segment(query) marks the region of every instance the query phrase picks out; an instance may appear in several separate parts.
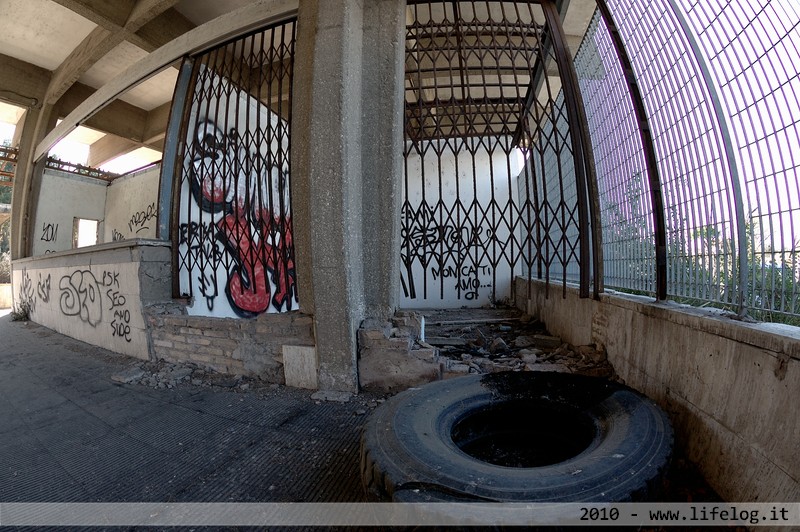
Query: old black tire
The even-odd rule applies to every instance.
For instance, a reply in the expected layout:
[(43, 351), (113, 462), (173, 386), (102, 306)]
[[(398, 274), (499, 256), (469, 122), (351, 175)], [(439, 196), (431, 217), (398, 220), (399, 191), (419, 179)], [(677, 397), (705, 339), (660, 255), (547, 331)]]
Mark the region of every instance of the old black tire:
[[(626, 386), (600, 379), (572, 374), (525, 372), (468, 376), (436, 382), (400, 393), (376, 409), (364, 427), (361, 445), (361, 468), (362, 480), (369, 499), (384, 501), (467, 501), (474, 500), (508, 502), (609, 502), (653, 500), (671, 458), (673, 434), (668, 418), (662, 410), (650, 400)], [(521, 467), (492, 463), (462, 451), (463, 441), (478, 441), (509, 437), (507, 423), (494, 429), (497, 434), (478, 434), (483, 426), (510, 415), (519, 417), (519, 433), (511, 435), (521, 442), (540, 442), (554, 437), (550, 425), (562, 423), (580, 425), (563, 441), (584, 440), (566, 457), (524, 458)], [(561, 426), (558, 431), (573, 429)]]

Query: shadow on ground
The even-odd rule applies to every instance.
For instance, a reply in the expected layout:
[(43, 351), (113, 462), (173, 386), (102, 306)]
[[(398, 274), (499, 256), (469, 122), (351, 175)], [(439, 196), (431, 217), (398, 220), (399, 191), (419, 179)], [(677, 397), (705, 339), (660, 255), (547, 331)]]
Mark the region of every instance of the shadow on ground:
[[(0, 321), (0, 502), (358, 502), (364, 500), (359, 473), (359, 443), (361, 427), (371, 411), (386, 398), (375, 394), (359, 394), (344, 402), (314, 400), (310, 391), (252, 382), (247, 387), (218, 385), (206, 379), (200, 387), (185, 380), (168, 389), (115, 382), (112, 377), (129, 370), (137, 361), (66, 337), (31, 322), (15, 322), (6, 314)], [(719, 501), (690, 463), (678, 457), (665, 485), (664, 501)]]

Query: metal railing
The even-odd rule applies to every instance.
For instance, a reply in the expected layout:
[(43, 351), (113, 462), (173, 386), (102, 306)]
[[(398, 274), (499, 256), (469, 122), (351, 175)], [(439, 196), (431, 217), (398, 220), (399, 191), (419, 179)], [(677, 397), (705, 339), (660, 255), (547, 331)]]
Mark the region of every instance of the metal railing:
[[(92, 167), (60, 160), (55, 157), (48, 157), (45, 164), (45, 168), (90, 177), (107, 181), (111, 181), (119, 176), (119, 174), (105, 171)], [(18, 149), (2, 146), (0, 146), (0, 185), (12, 186), (18, 158)]]
[(110, 182), (121, 176), (118, 174), (102, 170), (92, 167), (64, 161), (54, 157), (48, 157), (45, 164), (45, 168), (93, 178)]
[[(629, 0), (608, 0), (606, 21), (597, 14), (576, 57), (596, 159), (602, 216), (606, 286), (655, 295), (657, 279), (655, 237), (662, 223), (666, 238), (666, 292), (673, 299), (700, 304), (710, 304), (761, 319), (800, 323), (800, 200), (798, 171), (800, 167), (800, 51), (800, 7), (784, 2), (657, 0), (646, 3)], [(631, 103), (629, 79), (611, 41), (615, 31), (620, 37), (646, 112), (646, 125), (657, 158), (655, 169), (647, 169), (641, 134)], [(653, 190), (663, 195), (663, 209), (653, 211)]]

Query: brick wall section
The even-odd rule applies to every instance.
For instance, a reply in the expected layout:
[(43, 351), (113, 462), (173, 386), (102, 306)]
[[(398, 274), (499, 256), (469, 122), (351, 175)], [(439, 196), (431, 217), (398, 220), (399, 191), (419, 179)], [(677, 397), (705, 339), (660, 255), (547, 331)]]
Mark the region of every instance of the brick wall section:
[(189, 363), (221, 373), (259, 377), (267, 382), (284, 383), (282, 345), (314, 346), (313, 321), (311, 316), (297, 312), (265, 314), (253, 319), (211, 318), (184, 315), (179, 307), (150, 306), (145, 312), (151, 341), (151, 352), (154, 358), (176, 363)]

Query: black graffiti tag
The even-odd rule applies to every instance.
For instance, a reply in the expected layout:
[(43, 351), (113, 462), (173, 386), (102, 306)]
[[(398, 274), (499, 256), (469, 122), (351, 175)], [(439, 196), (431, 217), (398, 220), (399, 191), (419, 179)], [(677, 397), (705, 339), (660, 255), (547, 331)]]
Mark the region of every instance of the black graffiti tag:
[(50, 294), (51, 286), (51, 274), (47, 274), (46, 278), (43, 278), (41, 272), (38, 275), (37, 292), (38, 296), (44, 303), (48, 303)]
[(48, 223), (44, 223), (42, 229), (42, 234), (40, 238), (41, 241), (50, 242), (55, 242), (57, 239), (58, 228), (58, 224)]
[(157, 213), (155, 201), (144, 209), (133, 214), (128, 224), (129, 231), (137, 233), (149, 229), (149, 225), (145, 225), (156, 216)]

